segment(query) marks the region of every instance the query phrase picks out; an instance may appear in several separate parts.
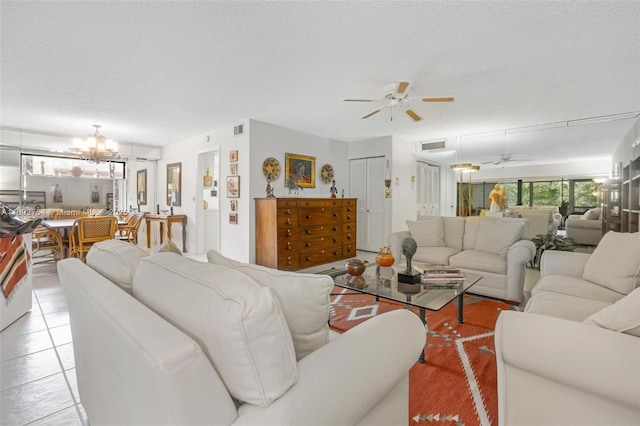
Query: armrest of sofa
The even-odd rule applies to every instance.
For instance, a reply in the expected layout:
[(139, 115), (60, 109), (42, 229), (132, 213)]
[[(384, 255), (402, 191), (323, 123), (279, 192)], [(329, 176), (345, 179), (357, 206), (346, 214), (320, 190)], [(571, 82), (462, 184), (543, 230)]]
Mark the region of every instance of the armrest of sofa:
[(370, 319), (346, 332), (298, 362), (298, 382), (267, 408), (245, 404), (239, 408), (239, 415), (234, 425), (338, 425), (355, 424), (380, 402), (406, 375), (418, 359), (420, 351), (424, 349), (426, 336), (424, 325), (415, 314), (407, 310), (395, 310)]
[(405, 238), (411, 237), (410, 231), (399, 231), (390, 234), (387, 236), (387, 240), (390, 246), (391, 251), (396, 263), (400, 262), (402, 257), (401, 249), (402, 247), (402, 243)]
[(584, 268), (591, 254), (586, 253), (570, 252), (565, 251), (549, 250), (545, 250), (543, 253), (540, 264), (540, 278), (550, 275), (566, 275), (581, 278), (583, 274)]
[(558, 424), (634, 424), (630, 419), (638, 420), (640, 415), (640, 338), (633, 336), (575, 322), (541, 315), (510, 311), (503, 311), (498, 318), (495, 329), (495, 343), (498, 371), (499, 424), (547, 424), (551, 422)]

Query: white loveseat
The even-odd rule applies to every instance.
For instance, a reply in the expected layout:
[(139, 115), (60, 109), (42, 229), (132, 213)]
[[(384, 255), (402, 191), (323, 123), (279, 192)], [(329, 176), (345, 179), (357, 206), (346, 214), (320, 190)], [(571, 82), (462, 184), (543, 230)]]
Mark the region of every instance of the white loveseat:
[(330, 425), (406, 425), (408, 420), (408, 372), (425, 345), (425, 328), (416, 315), (404, 309), (383, 314), (331, 339), (327, 324), (332, 280), (327, 276), (287, 273), (263, 269), (250, 276), (234, 268), (196, 261), (174, 253), (159, 253), (151, 255), (132, 245), (115, 240), (95, 244), (89, 253), (85, 264), (76, 259), (65, 259), (57, 265), (68, 303), (80, 397), (91, 425)]
[(459, 267), (462, 271), (481, 275), (483, 278), (470, 289), (472, 293), (518, 303), (522, 302), (526, 263), (535, 256), (535, 245), (529, 239), (528, 223), (526, 219), (520, 219), (484, 216), (461, 217), (419, 216), (416, 221), (407, 221), (408, 230), (391, 233), (388, 238), (392, 253), (397, 263), (402, 262), (401, 247), (404, 239), (410, 237), (416, 240), (418, 247), (412, 261), (433, 264), (449, 264)]
[(602, 237), (602, 212), (601, 208), (593, 208), (581, 215), (570, 215), (567, 219), (565, 224), (566, 232), (566, 236), (573, 239), (577, 244), (584, 245), (597, 245)]
[(541, 275), (523, 312), (503, 311), (498, 318), (495, 331), (495, 345), (497, 354), (499, 425), (640, 425), (640, 233), (627, 234), (608, 232), (592, 254), (545, 250), (542, 258)]
[(510, 208), (511, 211), (517, 213), (520, 217), (528, 219), (529, 223), (529, 231), (531, 236), (533, 237), (540, 234), (556, 234), (559, 226), (562, 220), (562, 216), (558, 211), (558, 207), (540, 207), (536, 206), (532, 207), (524, 206), (515, 206)]

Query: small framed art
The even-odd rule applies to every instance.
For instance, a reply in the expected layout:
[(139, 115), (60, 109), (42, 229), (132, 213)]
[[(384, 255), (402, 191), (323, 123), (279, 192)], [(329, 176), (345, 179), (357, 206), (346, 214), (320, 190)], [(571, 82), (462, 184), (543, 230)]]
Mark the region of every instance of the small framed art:
[(233, 175), (237, 175), (237, 162), (231, 162), (230, 165), (230, 174)]
[(227, 176), (227, 181), (226, 185), (227, 191), (227, 198), (239, 198), (240, 196), (240, 177), (238, 176)]
[(238, 161), (238, 150), (233, 150), (235, 151), (230, 151), (229, 157), (229, 161), (231, 162), (235, 162)]
[(237, 213), (229, 213), (229, 223), (232, 224), (238, 224), (238, 217)]

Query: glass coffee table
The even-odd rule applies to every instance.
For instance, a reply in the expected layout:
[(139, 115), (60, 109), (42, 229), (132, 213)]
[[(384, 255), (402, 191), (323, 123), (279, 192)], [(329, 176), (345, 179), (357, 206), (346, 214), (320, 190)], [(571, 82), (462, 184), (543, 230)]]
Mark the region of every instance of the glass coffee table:
[[(376, 266), (367, 268), (363, 274), (355, 277), (344, 273), (333, 277), (336, 286), (352, 290), (360, 294), (366, 294), (374, 296), (376, 301), (383, 299), (402, 303), (411, 308), (417, 308), (419, 312), (418, 316), (427, 327), (426, 311), (438, 311), (457, 298), (458, 306), (458, 323), (463, 324), (463, 295), (483, 277), (476, 274), (464, 273), (465, 278), (457, 282), (456, 288), (438, 288), (428, 287), (421, 284), (407, 284), (397, 281), (397, 272), (401, 269), (391, 267), (381, 268)], [(419, 362), (424, 363), (424, 350), (421, 354)]]

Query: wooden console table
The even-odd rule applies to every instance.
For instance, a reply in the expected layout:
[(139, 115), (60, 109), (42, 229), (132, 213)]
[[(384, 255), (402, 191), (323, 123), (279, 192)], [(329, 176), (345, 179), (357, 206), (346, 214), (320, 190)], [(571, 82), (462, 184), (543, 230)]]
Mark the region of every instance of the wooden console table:
[(187, 215), (169, 215), (147, 214), (145, 218), (146, 219), (147, 235), (147, 247), (151, 248), (150, 227), (152, 221), (159, 222), (160, 230), (160, 243), (163, 244), (164, 225), (166, 222), (167, 226), (167, 237), (170, 241), (172, 237), (171, 228), (172, 223), (182, 223), (182, 232), (183, 252), (186, 252), (186, 233)]

